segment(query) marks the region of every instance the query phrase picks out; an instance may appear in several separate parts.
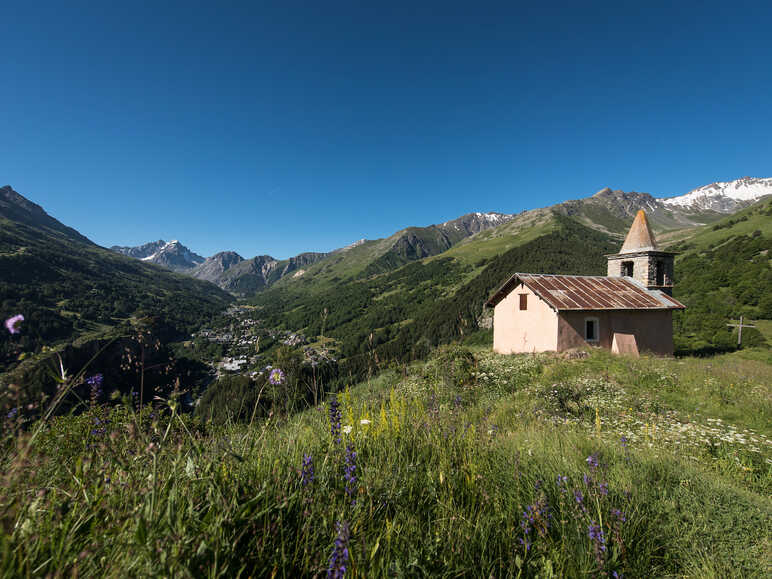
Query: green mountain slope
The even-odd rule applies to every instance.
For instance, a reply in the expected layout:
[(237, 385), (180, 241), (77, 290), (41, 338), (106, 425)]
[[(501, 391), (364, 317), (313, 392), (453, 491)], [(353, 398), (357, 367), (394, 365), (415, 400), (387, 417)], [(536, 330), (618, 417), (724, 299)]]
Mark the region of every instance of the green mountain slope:
[(422, 227), (409, 227), (401, 230), (386, 238), (375, 240), (362, 240), (348, 247), (337, 250), (293, 275), (284, 277), (277, 281), (277, 286), (308, 291), (326, 290), (336, 286), (343, 280), (359, 279), (392, 271), (407, 264), (432, 256), (440, 255), (460, 242), (508, 221), (513, 216), (497, 213), (472, 213), (444, 223)]
[(181, 334), (198, 328), (204, 319), (223, 309), (233, 298), (210, 283), (198, 281), (99, 247), (72, 229), (65, 226), (7, 186), (0, 190), (0, 320), (21, 313), (25, 318), (20, 334), (12, 336), (4, 330), (0, 334), (0, 369), (8, 367), (21, 352), (29, 354), (56, 343), (90, 335), (98, 336), (131, 317), (151, 316), (161, 320), (168, 335)]
[[(301, 331), (310, 337), (322, 336), (336, 340), (338, 354), (342, 359), (343, 374), (361, 375), (371, 370), (375, 361), (400, 360), (423, 356), (432, 346), (469, 334), (479, 328), (485, 300), (490, 292), (516, 271), (586, 274), (603, 274), (606, 268), (604, 255), (618, 249), (618, 241), (606, 234), (593, 230), (559, 214), (544, 215), (538, 227), (517, 236), (506, 236), (504, 241), (483, 237), (478, 241), (484, 248), (475, 262), (472, 257), (476, 243), (468, 242), (465, 251), (457, 254), (452, 250), (436, 256), (417, 261), (379, 275), (357, 276), (334, 283), (307, 280), (288, 286), (278, 285), (254, 297), (250, 302), (259, 307), (259, 316), (265, 325)], [(500, 250), (508, 244), (513, 246), (497, 255), (491, 253), (493, 245)]]
[[(471, 266), (483, 259), (489, 259), (554, 231), (556, 226), (555, 215), (561, 215), (587, 227), (601, 232), (621, 241), (638, 210), (645, 209), (655, 231), (662, 236), (677, 237), (681, 231), (687, 236), (700, 227), (723, 218), (724, 214), (713, 211), (699, 211), (664, 204), (649, 194), (614, 190), (606, 188), (589, 197), (563, 202), (549, 207), (525, 211), (516, 215), (490, 214), (469, 214), (451, 222), (427, 227), (410, 227), (400, 231), (385, 239), (364, 241), (354, 247), (334, 252), (296, 275), (283, 278), (276, 285), (308, 292), (328, 290), (347, 280), (387, 273), (415, 260), (452, 258), (467, 266)], [(498, 215), (500, 222), (480, 225), (481, 215)], [(471, 267), (472, 273), (479, 273), (479, 268)]]
[[(732, 347), (737, 342), (736, 332), (732, 335), (726, 325), (729, 321), (738, 319), (741, 315), (748, 319), (772, 319), (772, 266), (770, 261), (772, 246), (772, 199), (765, 199), (750, 207), (699, 230), (687, 239), (673, 244), (669, 249), (682, 252), (676, 259), (676, 283), (673, 294), (689, 307), (686, 311), (675, 316), (675, 325), (678, 344), (682, 349), (704, 349), (708, 351)], [(762, 344), (764, 339), (756, 331), (746, 330), (743, 337), (746, 345)]]

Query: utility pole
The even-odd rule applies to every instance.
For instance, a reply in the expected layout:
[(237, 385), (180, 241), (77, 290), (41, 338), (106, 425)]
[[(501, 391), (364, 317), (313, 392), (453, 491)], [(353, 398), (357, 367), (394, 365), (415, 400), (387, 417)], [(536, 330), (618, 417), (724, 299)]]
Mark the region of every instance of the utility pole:
[(727, 326), (732, 327), (738, 327), (738, 347), (740, 347), (742, 342), (742, 330), (745, 326), (745, 328), (755, 328), (755, 325), (743, 324), (743, 315), (740, 316), (739, 324), (727, 324)]

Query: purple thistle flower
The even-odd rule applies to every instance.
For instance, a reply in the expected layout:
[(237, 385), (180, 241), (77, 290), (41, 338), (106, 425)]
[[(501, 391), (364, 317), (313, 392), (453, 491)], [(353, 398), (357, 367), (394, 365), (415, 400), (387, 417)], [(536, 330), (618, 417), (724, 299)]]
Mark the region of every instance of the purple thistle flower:
[(330, 403), (329, 414), (330, 428), (331, 434), (335, 439), (336, 444), (341, 442), (341, 419), (342, 417), (337, 398), (333, 397)]
[(280, 385), (284, 383), (286, 379), (284, 372), (280, 368), (272, 369), (269, 375), (269, 382), (273, 385)]
[(338, 579), (344, 577), (346, 572), (346, 565), (349, 557), (348, 546), (350, 538), (350, 532), (349, 523), (346, 521), (340, 522), (336, 522), (337, 536), (334, 542), (333, 550), (330, 558), (327, 577), (330, 579)]
[(315, 477), (312, 456), (304, 454), (302, 462), (302, 469), (301, 473), (303, 486), (307, 485), (314, 481)]
[(345, 491), (348, 496), (352, 498), (352, 504), (353, 506), (356, 502), (355, 498), (353, 498), (356, 488), (357, 479), (355, 475), (357, 466), (356, 463), (357, 454), (352, 445), (348, 445), (346, 449), (345, 462), (344, 479), (346, 483)]
[(19, 326), (21, 322), (25, 319), (22, 314), (18, 314), (13, 316), (5, 321), (5, 326), (11, 334), (15, 334), (19, 333)]

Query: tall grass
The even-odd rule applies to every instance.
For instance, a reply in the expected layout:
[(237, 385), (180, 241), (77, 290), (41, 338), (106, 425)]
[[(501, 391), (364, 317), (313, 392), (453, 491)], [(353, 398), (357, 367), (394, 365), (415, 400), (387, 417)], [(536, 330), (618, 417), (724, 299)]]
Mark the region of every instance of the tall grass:
[[(596, 353), (581, 360), (463, 352), (457, 365), (448, 362), (455, 354), (446, 352), (406, 373), (387, 372), (338, 394), (341, 438), (331, 432), (330, 400), (299, 415), (216, 427), (177, 413), (173, 400), (137, 414), (128, 404), (109, 409), (94, 403), (84, 414), (50, 419), (32, 443), (12, 419), (6, 419), (0, 510), (0, 568), (5, 576), (307, 576), (345, 573), (350, 576), (580, 577), (585, 576), (769, 576), (772, 515), (769, 428), (752, 415), (769, 412), (771, 368), (731, 356), (715, 360), (713, 371), (692, 360), (629, 360)], [(748, 443), (732, 439), (715, 444), (663, 434), (667, 423), (732, 432), (728, 420), (736, 416), (735, 432), (747, 431)], [(699, 388), (706, 378), (743, 385), (741, 394), (723, 404), (719, 388)]]

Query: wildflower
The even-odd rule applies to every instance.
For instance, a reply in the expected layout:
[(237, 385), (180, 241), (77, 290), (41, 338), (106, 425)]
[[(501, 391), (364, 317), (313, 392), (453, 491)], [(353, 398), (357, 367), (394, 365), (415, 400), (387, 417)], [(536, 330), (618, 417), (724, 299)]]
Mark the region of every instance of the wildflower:
[(605, 536), (600, 526), (595, 523), (593, 520), (588, 528), (588, 534), (589, 538), (593, 541), (594, 547), (597, 551), (605, 552), (606, 548), (605, 541)]
[(352, 431), (353, 427), (349, 425), (344, 425), (342, 428), (342, 432), (345, 434), (350, 434)]
[(280, 368), (272, 369), (269, 375), (269, 382), (273, 385), (280, 385), (284, 383), (286, 379), (284, 372)]
[(341, 429), (341, 413), (339, 403), (336, 398), (333, 397), (330, 403), (329, 414), (330, 428), (331, 434), (335, 439), (335, 443), (340, 443), (341, 439), (340, 435)]
[(367, 425), (371, 424), (371, 421), (367, 419), (361, 419), (360, 422), (361, 425)]
[(617, 519), (619, 521), (623, 523), (626, 522), (626, 518), (623, 512), (618, 509), (612, 509), (612, 513)]
[[(348, 496), (353, 498), (356, 488), (357, 479), (355, 475), (357, 466), (356, 463), (357, 454), (352, 445), (348, 445), (346, 449), (345, 461), (344, 478), (346, 484), (345, 491)], [(352, 498), (352, 505), (354, 505), (356, 501)]]
[(592, 454), (586, 460), (586, 461), (591, 469), (591, 470), (595, 470), (599, 465), (597, 452)]
[(582, 492), (580, 490), (576, 489), (575, 491), (574, 489), (574, 497), (577, 503), (577, 504), (581, 505), (583, 504), (584, 496)]
[(349, 557), (348, 544), (350, 537), (350, 529), (347, 521), (339, 522), (336, 523), (337, 533), (329, 563), (327, 579), (338, 579), (344, 577), (346, 572), (346, 565)]
[(18, 314), (13, 316), (5, 321), (5, 326), (11, 334), (15, 334), (19, 333), (19, 326), (22, 321), (24, 321), (24, 317), (22, 314)]
[(15, 418), (18, 413), (18, 407), (13, 407), (7, 414), (7, 419), (11, 420), (11, 419)]
[(607, 496), (608, 494), (608, 484), (605, 482), (601, 482), (599, 485), (599, 491), (602, 496)]
[(91, 392), (91, 399), (92, 403), (96, 403), (96, 402), (102, 394), (103, 374), (98, 373), (86, 379), (86, 383), (90, 386)]
[(302, 469), (301, 474), (303, 487), (307, 485), (314, 481), (315, 477), (312, 456), (304, 454), (302, 462)]

